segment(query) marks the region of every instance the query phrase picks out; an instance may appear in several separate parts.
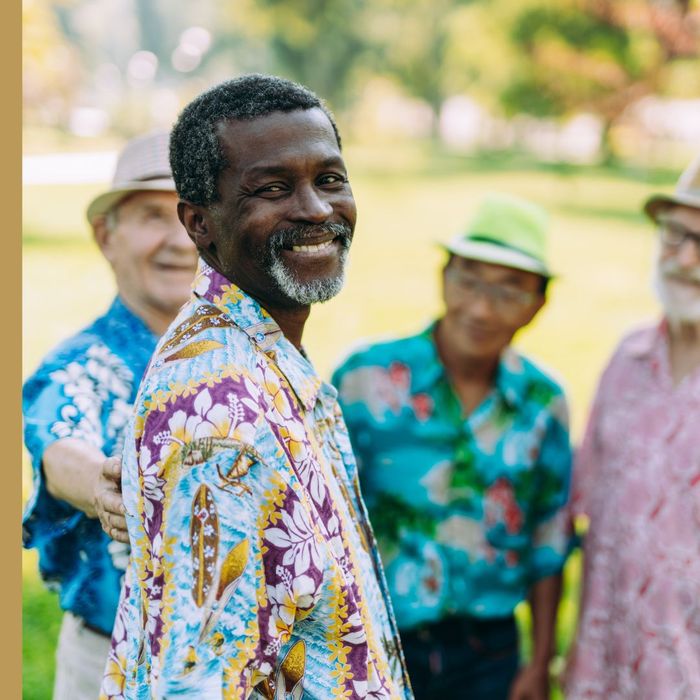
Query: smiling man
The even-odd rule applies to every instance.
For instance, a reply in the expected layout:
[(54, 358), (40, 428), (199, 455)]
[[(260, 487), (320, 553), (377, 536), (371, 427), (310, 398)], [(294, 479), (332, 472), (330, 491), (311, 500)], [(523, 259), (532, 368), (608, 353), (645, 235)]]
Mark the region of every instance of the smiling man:
[(180, 198), (179, 215), (202, 258), (192, 297), (161, 340), (142, 385), (124, 449), (123, 494), (132, 556), (103, 686), (103, 698), (249, 698), (327, 700), (334, 697), (396, 700), (412, 697), (379, 560), (358, 487), (356, 467), (334, 389), (319, 379), (302, 348), (302, 333), (312, 305), (338, 293), (357, 215), (334, 120), (318, 98), (300, 85), (272, 76), (252, 75), (228, 81), (200, 95), (182, 112), (171, 135), (171, 163)]
[(107, 312), (52, 352), (24, 385), (23, 398), (26, 443), (34, 466), (35, 489), (24, 514), (24, 545), (38, 549), (41, 576), (59, 591), (61, 608), (65, 611), (57, 650), (54, 700), (94, 700), (99, 692), (128, 552), (122, 543), (112, 542), (101, 530), (96, 496), (105, 485), (100, 469), (106, 455), (121, 454), (124, 431), (136, 390), (158, 338), (187, 299), (196, 266), (196, 252), (177, 216), (177, 199), (168, 161), (168, 133), (157, 132), (131, 140), (119, 156), (111, 188), (94, 199), (86, 211), (98, 246), (113, 270), (118, 294)]
[[(443, 272), (444, 316), (417, 335), (373, 345), (351, 355), (333, 376), (357, 458), (363, 491), (382, 556), (414, 693), (422, 700), (449, 698), (473, 700), (548, 700), (548, 664), (554, 649), (554, 627), (562, 567), (568, 550), (568, 530), (565, 510), (571, 461), (564, 394), (554, 380), (510, 346), (513, 336), (531, 321), (545, 303), (545, 291), (551, 274), (545, 260), (546, 213), (531, 203), (507, 195), (492, 195), (483, 201), (467, 229), (447, 246), (449, 257)], [(520, 670), (514, 608), (528, 596), (532, 605), (534, 638), (531, 663)]]
[(652, 195), (643, 208), (659, 229), (654, 285), (664, 313), (661, 322), (633, 332), (621, 342), (600, 380), (584, 440), (576, 459), (572, 504), (575, 513), (587, 515), (590, 525), (584, 541), (584, 579), (579, 626), (569, 668), (567, 698), (571, 700), (681, 700), (700, 697), (700, 156), (683, 173), (673, 195)]

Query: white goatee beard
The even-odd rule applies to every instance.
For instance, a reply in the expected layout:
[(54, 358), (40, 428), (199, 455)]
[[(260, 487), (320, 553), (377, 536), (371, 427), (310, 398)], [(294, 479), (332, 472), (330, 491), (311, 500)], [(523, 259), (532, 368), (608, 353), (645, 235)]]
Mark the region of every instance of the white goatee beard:
[(348, 249), (342, 249), (340, 253), (340, 272), (333, 277), (313, 280), (306, 282), (301, 282), (292, 275), (279, 256), (275, 255), (269, 270), (271, 276), (277, 284), (279, 290), (290, 300), (304, 306), (327, 301), (337, 295), (342, 289), (345, 279), (345, 269)]
[(665, 263), (658, 261), (654, 269), (652, 282), (655, 293), (664, 310), (666, 315), (671, 321), (685, 323), (695, 323), (700, 322), (700, 291), (684, 290), (680, 289), (667, 279), (666, 275), (671, 271)]

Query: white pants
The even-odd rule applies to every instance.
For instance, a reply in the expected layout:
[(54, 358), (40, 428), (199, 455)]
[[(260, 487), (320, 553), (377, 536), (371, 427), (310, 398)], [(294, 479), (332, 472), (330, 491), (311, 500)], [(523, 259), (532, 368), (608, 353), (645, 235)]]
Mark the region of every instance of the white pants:
[(96, 633), (86, 628), (82, 620), (69, 612), (64, 612), (56, 654), (56, 667), (53, 700), (97, 700), (105, 668), (111, 641), (108, 637)]

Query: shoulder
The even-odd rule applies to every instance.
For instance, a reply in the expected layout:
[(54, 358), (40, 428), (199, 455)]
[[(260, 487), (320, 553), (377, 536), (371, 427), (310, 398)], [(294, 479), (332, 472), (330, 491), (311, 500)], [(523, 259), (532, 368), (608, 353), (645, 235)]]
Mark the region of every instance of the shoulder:
[(210, 395), (218, 395), (235, 385), (250, 389), (260, 364), (260, 358), (247, 334), (215, 307), (196, 300), (186, 305), (159, 342), (143, 381), (137, 407), (140, 412), (164, 402), (174, 404), (208, 389)]
[(422, 363), (435, 354), (428, 332), (423, 332), (414, 335), (371, 342), (362, 342), (351, 348), (339, 364), (333, 374), (332, 383), (337, 386), (348, 373), (364, 368), (374, 367), (387, 368), (396, 363), (408, 364), (409, 366)]
[(521, 364), (523, 374), (526, 379), (527, 384), (531, 387), (539, 387), (553, 395), (560, 396), (564, 396), (566, 393), (564, 386), (564, 379), (557, 371), (541, 362), (525, 355), (518, 354), (518, 358)]
[(621, 339), (612, 355), (611, 360), (618, 360), (643, 357), (649, 354), (658, 341), (661, 327), (657, 324), (646, 324), (632, 328)]
[[(91, 359), (103, 357), (110, 354), (108, 349), (96, 328), (97, 321), (72, 336), (64, 340), (50, 351), (42, 360), (38, 366), (25, 382), (25, 391), (39, 384), (44, 384), (51, 381), (61, 382), (61, 378), (77, 367), (83, 367), (89, 363)], [(57, 371), (60, 375), (54, 376)]]

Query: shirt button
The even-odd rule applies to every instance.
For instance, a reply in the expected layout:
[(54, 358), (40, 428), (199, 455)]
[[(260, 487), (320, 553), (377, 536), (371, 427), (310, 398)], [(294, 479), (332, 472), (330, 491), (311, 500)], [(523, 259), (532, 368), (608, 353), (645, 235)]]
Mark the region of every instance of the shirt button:
[(255, 334), (255, 338), (258, 343), (262, 343), (264, 341), (265, 337), (265, 336), (262, 332), (258, 332)]

